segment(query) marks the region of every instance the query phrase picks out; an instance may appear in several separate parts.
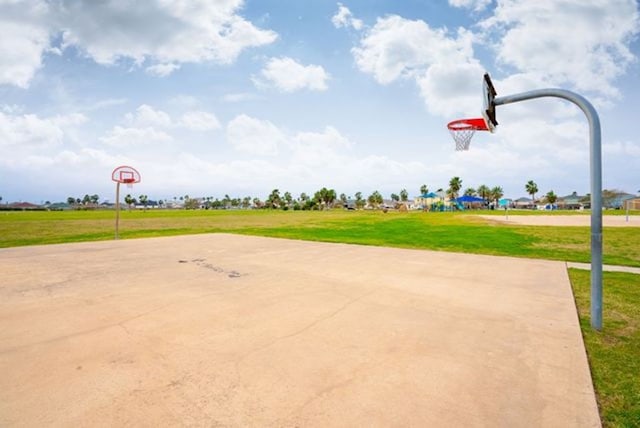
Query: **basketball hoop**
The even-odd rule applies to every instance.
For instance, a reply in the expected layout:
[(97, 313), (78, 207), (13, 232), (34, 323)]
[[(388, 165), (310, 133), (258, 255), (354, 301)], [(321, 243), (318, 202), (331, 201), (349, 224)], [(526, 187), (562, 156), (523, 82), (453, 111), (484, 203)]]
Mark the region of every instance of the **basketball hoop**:
[(489, 130), (484, 118), (473, 118), (471, 119), (460, 119), (450, 122), (447, 126), (455, 142), (456, 151), (465, 151), (469, 149), (471, 140), (476, 131), (485, 131)]
[(116, 197), (115, 210), (116, 214), (115, 231), (115, 239), (119, 239), (119, 222), (120, 200), (120, 185), (125, 183), (130, 190), (134, 183), (140, 182), (141, 178), (140, 174), (135, 168), (128, 166), (119, 166), (112, 171), (112, 181), (116, 182)]
[(112, 175), (112, 180), (119, 183), (127, 184), (127, 187), (132, 187), (133, 183), (138, 183), (141, 179), (139, 172), (135, 168), (128, 166), (119, 166), (113, 170)]

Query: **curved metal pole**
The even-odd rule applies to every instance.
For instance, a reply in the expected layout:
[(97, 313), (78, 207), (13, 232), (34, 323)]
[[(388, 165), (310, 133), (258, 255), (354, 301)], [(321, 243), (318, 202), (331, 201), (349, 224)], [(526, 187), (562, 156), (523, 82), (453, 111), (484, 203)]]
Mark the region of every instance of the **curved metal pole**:
[(589, 122), (590, 144), (591, 207), (591, 327), (597, 330), (602, 330), (602, 314), (603, 310), (602, 295), (603, 291), (602, 276), (603, 255), (602, 250), (602, 187), (601, 130), (599, 117), (595, 109), (589, 101), (580, 95), (567, 90), (551, 88), (532, 91), (496, 98), (495, 105), (503, 105), (543, 97), (553, 97), (565, 99), (577, 105), (585, 114)]

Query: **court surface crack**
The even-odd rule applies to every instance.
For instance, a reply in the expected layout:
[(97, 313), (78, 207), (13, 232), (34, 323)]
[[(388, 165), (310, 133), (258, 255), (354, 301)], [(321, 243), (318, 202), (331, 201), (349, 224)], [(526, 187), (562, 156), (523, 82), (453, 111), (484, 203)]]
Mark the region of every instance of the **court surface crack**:
[(303, 327), (289, 334), (278, 337), (266, 344), (250, 351), (241, 357), (239, 359), (238, 363), (243, 361), (251, 355), (269, 348), (284, 340), (297, 336), (306, 332), (321, 323), (334, 317), (352, 305), (374, 293), (375, 289), (348, 301), (335, 310), (317, 319)]

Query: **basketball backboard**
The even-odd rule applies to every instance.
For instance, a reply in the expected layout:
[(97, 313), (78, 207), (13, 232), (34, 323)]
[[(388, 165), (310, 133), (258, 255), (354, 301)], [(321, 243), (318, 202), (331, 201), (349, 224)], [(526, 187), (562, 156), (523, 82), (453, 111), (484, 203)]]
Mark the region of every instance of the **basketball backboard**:
[(489, 74), (485, 72), (483, 79), (483, 106), (482, 115), (485, 121), (487, 128), (490, 132), (494, 132), (495, 128), (498, 124), (496, 118), (495, 105), (495, 101), (496, 91), (494, 87)]
[(112, 173), (112, 180), (119, 183), (131, 184), (140, 182), (141, 176), (135, 168), (128, 166), (121, 166), (114, 169)]

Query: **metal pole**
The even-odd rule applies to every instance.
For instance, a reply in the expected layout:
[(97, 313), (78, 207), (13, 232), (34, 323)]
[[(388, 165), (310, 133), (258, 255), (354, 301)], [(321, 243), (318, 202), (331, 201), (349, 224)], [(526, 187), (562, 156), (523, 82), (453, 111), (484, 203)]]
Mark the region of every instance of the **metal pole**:
[(120, 201), (119, 197), (120, 189), (120, 182), (117, 182), (116, 189), (116, 204), (115, 208), (116, 212), (115, 233), (115, 240), (119, 240), (119, 223)]
[(597, 330), (602, 330), (602, 318), (603, 306), (602, 295), (603, 291), (602, 276), (603, 255), (602, 250), (602, 171), (601, 148), (601, 130), (599, 117), (595, 109), (590, 102), (580, 95), (567, 90), (551, 88), (532, 91), (496, 98), (495, 105), (502, 105), (544, 97), (553, 97), (565, 99), (577, 105), (585, 114), (589, 122), (590, 144), (591, 209), (591, 327)]
[(626, 222), (629, 222), (629, 213), (630, 201), (625, 201), (626, 203)]

